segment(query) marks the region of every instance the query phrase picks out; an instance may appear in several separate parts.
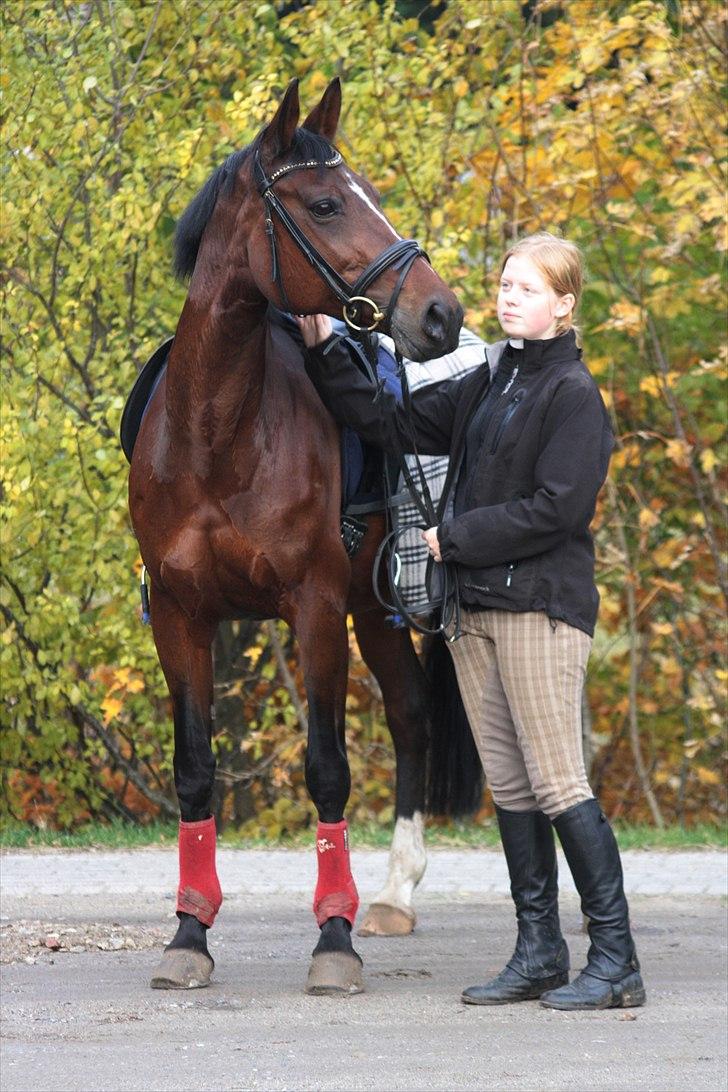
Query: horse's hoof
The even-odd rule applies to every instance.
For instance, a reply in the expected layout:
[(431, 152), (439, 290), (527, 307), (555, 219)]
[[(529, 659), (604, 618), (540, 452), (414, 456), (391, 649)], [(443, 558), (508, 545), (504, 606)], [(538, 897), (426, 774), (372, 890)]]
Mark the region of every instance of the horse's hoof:
[(190, 989), (209, 986), (214, 963), (211, 957), (197, 950), (181, 949), (166, 949), (151, 979), (151, 989)]
[(403, 909), (380, 903), (372, 903), (362, 923), (357, 932), (361, 936), (403, 936), (410, 935), (415, 927), (416, 919), (415, 912), (409, 908)]
[(354, 954), (339, 952), (321, 952), (314, 956), (310, 966), (306, 988), (306, 993), (316, 995), (344, 995), (360, 993), (364, 990), (361, 960)]

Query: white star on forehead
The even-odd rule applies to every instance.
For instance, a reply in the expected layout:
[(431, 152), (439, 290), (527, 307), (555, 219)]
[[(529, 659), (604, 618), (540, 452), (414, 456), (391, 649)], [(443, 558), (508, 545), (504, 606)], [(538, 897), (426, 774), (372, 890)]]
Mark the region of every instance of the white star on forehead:
[(353, 191), (367, 206), (374, 213), (389, 227), (396, 239), (402, 238), (396, 231), (381, 210), (377, 208), (361, 186), (355, 181), (351, 175), (347, 172), (345, 177), (349, 186)]

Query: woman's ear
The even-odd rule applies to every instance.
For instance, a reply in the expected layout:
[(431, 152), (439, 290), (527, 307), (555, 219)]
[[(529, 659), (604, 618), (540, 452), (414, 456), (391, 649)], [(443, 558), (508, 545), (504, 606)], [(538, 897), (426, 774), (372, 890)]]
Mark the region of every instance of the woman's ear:
[(574, 309), (576, 302), (575, 296), (571, 293), (568, 293), (559, 297), (558, 296), (554, 311), (555, 316), (561, 318), (571, 313)]

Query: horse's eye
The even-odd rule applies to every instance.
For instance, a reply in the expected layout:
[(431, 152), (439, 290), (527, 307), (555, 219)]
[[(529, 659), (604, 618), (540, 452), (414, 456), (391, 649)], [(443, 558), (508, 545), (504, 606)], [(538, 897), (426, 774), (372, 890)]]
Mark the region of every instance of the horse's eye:
[(323, 219), (329, 218), (335, 215), (338, 211), (338, 207), (336, 202), (330, 199), (322, 199), (309, 206), (310, 211), (318, 218)]

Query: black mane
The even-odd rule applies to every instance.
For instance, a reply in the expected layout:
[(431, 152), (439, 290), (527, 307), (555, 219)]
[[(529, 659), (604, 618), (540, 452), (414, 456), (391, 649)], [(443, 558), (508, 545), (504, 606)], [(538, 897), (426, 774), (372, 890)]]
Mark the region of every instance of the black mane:
[[(229, 194), (232, 190), (237, 173), (245, 161), (256, 152), (262, 142), (262, 131), (250, 145), (231, 154), (209, 177), (177, 222), (174, 240), (174, 272), (179, 279), (190, 277), (194, 269), (202, 236), (214, 209), (220, 193)], [(313, 160), (322, 166), (332, 155), (334, 150), (325, 138), (299, 127), (294, 134), (291, 150), (294, 162)]]

